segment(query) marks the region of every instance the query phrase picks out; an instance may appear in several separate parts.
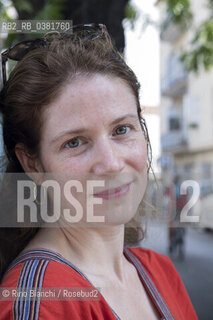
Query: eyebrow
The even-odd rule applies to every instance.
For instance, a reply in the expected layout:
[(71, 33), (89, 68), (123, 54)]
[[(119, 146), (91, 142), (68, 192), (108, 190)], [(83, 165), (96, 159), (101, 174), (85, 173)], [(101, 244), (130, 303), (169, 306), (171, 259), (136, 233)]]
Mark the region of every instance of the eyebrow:
[[(88, 131), (89, 130), (84, 127), (73, 130), (69, 130), (63, 131), (52, 140), (51, 143), (52, 144), (54, 143), (64, 136), (74, 134), (80, 134), (84, 133)], [(124, 120), (130, 118), (139, 120), (138, 119), (138, 115), (134, 114), (127, 114), (123, 116), (116, 119), (112, 121), (110, 125), (114, 125)]]

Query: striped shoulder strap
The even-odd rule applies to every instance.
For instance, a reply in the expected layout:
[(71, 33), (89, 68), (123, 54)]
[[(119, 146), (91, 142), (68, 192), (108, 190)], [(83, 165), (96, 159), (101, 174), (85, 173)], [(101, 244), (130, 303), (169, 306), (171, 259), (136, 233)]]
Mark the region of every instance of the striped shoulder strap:
[(48, 259), (27, 259), (24, 263), (21, 271), (19, 277), (17, 286), (16, 291), (17, 293), (21, 292), (16, 297), (13, 304), (13, 318), (17, 320), (22, 320), (26, 319), (31, 320), (35, 320), (39, 319), (39, 315), (40, 299), (39, 297), (28, 299), (24, 297), (24, 293), (31, 289), (41, 291), (42, 287), (45, 271), (49, 261)]

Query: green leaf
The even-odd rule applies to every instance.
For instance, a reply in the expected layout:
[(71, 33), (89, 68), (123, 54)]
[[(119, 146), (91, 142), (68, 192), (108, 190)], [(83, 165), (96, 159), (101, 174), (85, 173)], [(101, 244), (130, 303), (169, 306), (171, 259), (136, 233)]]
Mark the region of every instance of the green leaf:
[(31, 3), (29, 1), (25, 0), (20, 0), (16, 2), (16, 6), (17, 10), (21, 11), (25, 11), (29, 13), (32, 13), (33, 12), (33, 8)]
[(63, 18), (61, 12), (65, 5), (66, 1), (67, 0), (53, 0), (52, 2), (48, 1), (43, 9), (36, 15), (35, 19), (42, 20), (55, 20)]
[(135, 23), (136, 19), (137, 21), (138, 15), (136, 8), (130, 3), (127, 3), (126, 7), (125, 5), (124, 14), (124, 18), (128, 20), (130, 23), (132, 30), (134, 27)]
[[(203, 67), (208, 72), (213, 66), (213, 0), (209, 0), (208, 5), (210, 12), (209, 18), (202, 22), (195, 32), (194, 36), (190, 44), (190, 49), (183, 52), (181, 56), (181, 60), (183, 63), (186, 70), (188, 71), (197, 73)], [(167, 17), (164, 22), (164, 29), (171, 23), (179, 24), (183, 28), (188, 28), (191, 23), (193, 18), (190, 7), (190, 0), (167, 0)]]
[(173, 23), (178, 24), (182, 27), (184, 28), (188, 28), (190, 25), (192, 21), (193, 17), (190, 7), (190, 3), (189, 0), (167, 0), (167, 18), (164, 20), (167, 21), (167, 25), (164, 25), (164, 30), (168, 25), (169, 23)]

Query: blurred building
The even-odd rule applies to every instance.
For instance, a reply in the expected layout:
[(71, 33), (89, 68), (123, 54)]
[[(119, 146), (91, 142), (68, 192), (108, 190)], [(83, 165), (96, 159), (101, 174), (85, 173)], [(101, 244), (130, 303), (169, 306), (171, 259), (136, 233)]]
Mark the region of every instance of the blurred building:
[[(174, 177), (177, 173), (183, 180), (193, 179), (199, 183), (200, 191), (200, 200), (210, 196), (211, 200), (208, 205), (212, 208), (213, 202), (213, 185), (211, 181), (213, 177), (213, 104), (213, 69), (206, 73), (203, 69), (197, 74), (191, 72), (187, 73), (184, 69), (183, 65), (180, 61), (179, 57), (182, 50), (188, 47), (193, 36), (194, 28), (188, 28), (183, 31), (179, 26), (169, 22), (166, 9), (166, 0), (158, 0), (156, 5), (159, 9), (161, 22), (167, 20), (167, 26), (161, 33), (160, 63), (161, 69), (161, 97), (160, 110), (161, 132), (161, 156), (160, 160), (162, 171), (162, 175), (165, 185), (169, 185)], [(209, 13), (207, 6), (208, 1), (191, 0), (191, 7), (194, 17), (194, 25), (197, 26), (208, 17)], [(213, 228), (213, 220), (212, 209), (209, 209), (211, 215), (212, 225)], [(194, 209), (201, 208), (197, 205)]]

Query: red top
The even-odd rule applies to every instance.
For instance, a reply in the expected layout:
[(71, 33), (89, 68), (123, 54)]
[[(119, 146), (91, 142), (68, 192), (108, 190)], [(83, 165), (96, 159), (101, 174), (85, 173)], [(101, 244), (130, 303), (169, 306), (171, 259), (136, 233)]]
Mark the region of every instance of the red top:
[[(74, 301), (69, 299), (64, 301), (58, 300), (51, 301), (39, 299), (28, 300), (21, 297), (17, 297), (9, 302), (4, 290), (10, 287), (24, 288), (44, 288), (48, 287), (61, 288), (68, 288), (72, 287), (96, 289), (89, 281), (82, 272), (59, 254), (45, 249), (38, 249), (36, 250), (31, 250), (19, 256), (8, 269), (2, 281), (0, 291), (0, 320), (18, 319), (49, 320), (63, 319), (82, 320), (114, 320), (119, 318), (100, 294), (100, 300), (80, 300)], [(149, 249), (125, 247), (124, 254), (127, 258), (136, 268), (140, 278), (144, 286), (156, 307), (162, 320), (198, 320), (188, 295), (181, 279), (170, 259), (166, 256), (157, 253)], [(137, 302), (140, 303), (140, 297), (137, 297)]]

